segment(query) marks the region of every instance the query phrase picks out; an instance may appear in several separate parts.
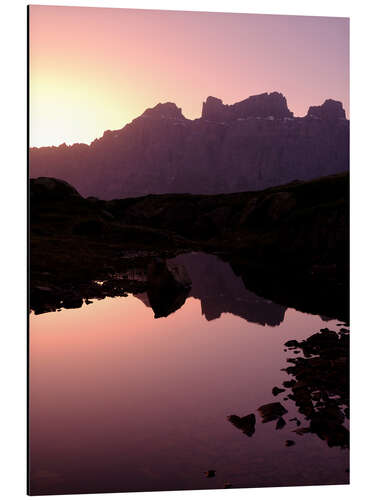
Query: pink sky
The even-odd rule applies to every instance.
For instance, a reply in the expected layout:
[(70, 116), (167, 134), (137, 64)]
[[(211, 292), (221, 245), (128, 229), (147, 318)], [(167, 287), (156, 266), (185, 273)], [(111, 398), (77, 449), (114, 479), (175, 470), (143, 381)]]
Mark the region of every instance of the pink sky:
[(187, 118), (198, 118), (201, 114), (202, 103), (210, 94), (223, 99), (224, 103), (230, 104), (262, 92), (280, 91), (286, 96), (289, 107), (297, 116), (305, 115), (309, 106), (321, 104), (327, 98), (340, 99), (349, 115), (349, 18), (340, 18), (185, 12), (101, 8), (34, 6), (30, 6), (30, 146), (57, 145), (63, 143), (90, 142), (103, 134), (104, 130), (121, 128), (148, 108), (160, 102), (173, 101), (180, 107)]

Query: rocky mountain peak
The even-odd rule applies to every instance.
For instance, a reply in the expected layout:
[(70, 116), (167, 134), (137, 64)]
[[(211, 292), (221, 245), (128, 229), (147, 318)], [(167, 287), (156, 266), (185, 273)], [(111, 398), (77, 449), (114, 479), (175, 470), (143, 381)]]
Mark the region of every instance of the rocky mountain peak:
[(286, 98), (280, 92), (273, 92), (269, 93), (264, 93), (257, 95), (251, 96), (240, 102), (230, 105), (224, 105), (222, 100), (211, 96), (203, 103), (202, 112), (202, 119), (213, 121), (223, 121), (223, 122), (235, 120), (241, 118), (243, 119), (253, 117), (258, 117), (263, 118), (271, 116), (275, 118), (293, 117), (293, 113), (288, 108)]
[(175, 103), (169, 102), (164, 103), (158, 103), (155, 107), (146, 109), (146, 111), (140, 116), (145, 117), (164, 118), (184, 120), (185, 118), (182, 113), (181, 108), (178, 108)]
[(206, 120), (219, 121), (225, 118), (225, 114), (227, 106), (223, 104), (222, 100), (212, 96), (209, 96), (203, 104), (202, 109), (202, 118)]
[(345, 111), (341, 102), (340, 101), (336, 101), (332, 99), (327, 99), (322, 105), (318, 106), (310, 106), (308, 112), (307, 116), (324, 120), (331, 120), (346, 119)]

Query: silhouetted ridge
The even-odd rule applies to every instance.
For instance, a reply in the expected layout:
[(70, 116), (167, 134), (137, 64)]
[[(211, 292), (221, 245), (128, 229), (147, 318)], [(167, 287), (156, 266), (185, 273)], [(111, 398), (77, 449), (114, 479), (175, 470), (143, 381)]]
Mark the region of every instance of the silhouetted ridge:
[(253, 96), (232, 105), (224, 105), (221, 100), (211, 96), (203, 103), (202, 114), (203, 119), (214, 121), (226, 121), (235, 120), (241, 118), (257, 117), (264, 118), (268, 117), (279, 118), (292, 118), (293, 114), (288, 108), (286, 99), (281, 93), (275, 92), (270, 93), (265, 93)]
[(328, 99), (320, 106), (310, 106), (307, 117), (308, 116), (325, 120), (337, 120), (339, 119), (346, 120), (346, 115), (341, 102), (330, 99)]
[(185, 118), (182, 113), (182, 110), (176, 106), (176, 104), (169, 102), (165, 103), (158, 103), (155, 107), (146, 109), (146, 111), (140, 116), (145, 117), (168, 118), (176, 119), (180, 119), (184, 120)]
[(81, 198), (81, 196), (75, 188), (63, 180), (45, 177), (41, 177), (34, 179), (30, 179), (30, 197), (32, 201), (53, 201), (68, 200), (72, 198)]
[(151, 194), (176, 193), (210, 194), (260, 190), (296, 180), (309, 180), (319, 177), (343, 172), (349, 170), (349, 121), (345, 119), (345, 112), (340, 102), (329, 99), (320, 106), (312, 106), (306, 116), (296, 118), (288, 108), (286, 99), (281, 93), (274, 92), (252, 96), (233, 105), (224, 105), (221, 100), (210, 96), (203, 105), (202, 117), (195, 120), (186, 119), (179, 108), (172, 102), (159, 103), (119, 130), (107, 130), (100, 139), (96, 139), (90, 145), (78, 144), (69, 147), (64, 143), (58, 147), (30, 148), (30, 176), (35, 177), (45, 176), (63, 179), (73, 184), (83, 196), (95, 196), (107, 199)]

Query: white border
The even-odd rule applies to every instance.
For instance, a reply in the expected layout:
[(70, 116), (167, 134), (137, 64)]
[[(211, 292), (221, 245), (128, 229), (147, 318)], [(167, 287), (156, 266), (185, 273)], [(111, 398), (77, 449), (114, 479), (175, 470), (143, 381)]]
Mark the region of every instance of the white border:
[[(375, 119), (374, 104), (375, 96), (374, 73), (374, 9), (372, 1), (308, 1), (268, 0), (248, 1), (196, 0), (80, 1), (47, 0), (33, 3), (47, 5), (67, 5), (196, 10), (282, 14), (317, 15), (351, 17), (351, 210), (352, 352), (351, 376), (352, 380), (352, 445), (351, 486), (281, 488), (125, 494), (127, 499), (157, 500), (163, 498), (209, 499), (216, 498), (294, 499), (302, 497), (307, 500), (317, 497), (351, 499), (356, 495), (364, 499), (371, 498), (374, 492), (374, 439), (373, 435), (374, 397), (373, 357), (375, 333), (372, 322), (374, 275), (374, 208), (375, 202), (374, 149)], [(8, 0), (2, 4), (1, 51), (1, 147), (2, 158), (1, 209), (1, 284), (0, 291), (2, 354), (0, 364), (1, 404), (0, 417), (0, 467), (1, 475), (0, 490), (2, 497), (11, 500), (25, 497), (26, 472), (25, 467), (26, 451), (26, 384), (25, 300), (26, 288), (26, 138), (25, 125), (26, 103), (25, 87), (26, 77), (26, 0)], [(106, 496), (99, 494), (85, 496), (98, 499)], [(70, 495), (61, 498), (78, 498)]]

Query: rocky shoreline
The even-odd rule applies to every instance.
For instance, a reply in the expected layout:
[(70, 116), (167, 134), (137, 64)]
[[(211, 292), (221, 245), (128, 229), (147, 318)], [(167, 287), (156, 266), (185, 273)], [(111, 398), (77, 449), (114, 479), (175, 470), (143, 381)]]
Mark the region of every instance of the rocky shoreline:
[(280, 304), (296, 305), (298, 309), (348, 320), (348, 174), (343, 174), (305, 182), (297, 182), (260, 192), (238, 193), (223, 195), (152, 195), (144, 197), (107, 201), (83, 197), (67, 182), (48, 178), (30, 179), (30, 308), (37, 313), (56, 310), (62, 307), (80, 307), (84, 300), (144, 292), (148, 289), (147, 269), (158, 258), (166, 261), (179, 254), (197, 251), (215, 254), (230, 264), (236, 275), (241, 276), (247, 288)]
[[(349, 448), (349, 330), (346, 324), (337, 331), (325, 328), (302, 341), (290, 340), (285, 343), (285, 350), (297, 355), (286, 360), (290, 366), (280, 369), (288, 374), (291, 378), (283, 382), (283, 388), (274, 387), (271, 392), (275, 398), (293, 401), (301, 415), (300, 419), (295, 417), (287, 419), (285, 414), (289, 413), (280, 401), (265, 404), (258, 408), (262, 424), (276, 421), (275, 430), (286, 428), (293, 438), (285, 442), (286, 447), (296, 444), (295, 439), (311, 433), (326, 442), (329, 447), (339, 447), (344, 449)], [(252, 414), (241, 418), (235, 415), (228, 416), (228, 420), (250, 437), (255, 433), (256, 414)]]

